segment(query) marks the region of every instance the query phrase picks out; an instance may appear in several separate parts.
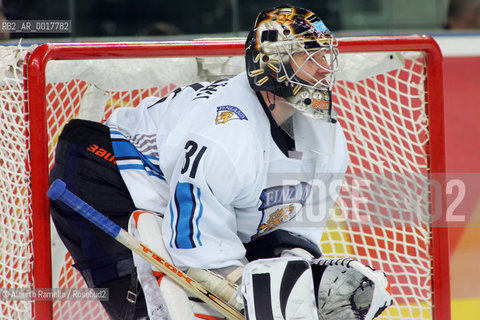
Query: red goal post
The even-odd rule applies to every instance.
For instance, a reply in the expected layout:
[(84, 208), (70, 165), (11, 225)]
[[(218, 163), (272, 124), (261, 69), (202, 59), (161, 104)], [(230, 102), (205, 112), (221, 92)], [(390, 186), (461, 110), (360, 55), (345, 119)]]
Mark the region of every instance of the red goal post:
[[(48, 184), (49, 160), (47, 119), (47, 85), (45, 75), (47, 63), (54, 60), (114, 59), (123, 58), (241, 56), (244, 51), (244, 40), (207, 40), (200, 41), (105, 43), (44, 44), (35, 49), (26, 59), (25, 68), (26, 81), (24, 86), (26, 91), (25, 101), (29, 116), (30, 135), (31, 205), (33, 216), (33, 276), (35, 288), (52, 288), (52, 269), (50, 249), (50, 224), (49, 201), (46, 195)], [(428, 116), (428, 141), (425, 145), (427, 158), (428, 173), (445, 173), (445, 166), (442, 55), (436, 42), (428, 36), (412, 35), (412, 36), (338, 38), (340, 53), (399, 52), (420, 52), (424, 55), (418, 59), (425, 65), (425, 109)], [(431, 307), (433, 319), (450, 319), (450, 306), (448, 252), (448, 232), (447, 228), (434, 226), (428, 230), (431, 238), (430, 245), (426, 244), (426, 249), (431, 257), (431, 278), (429, 284), (431, 291)], [(36, 319), (49, 319), (53, 317), (52, 305), (51, 301), (36, 301), (34, 308)]]

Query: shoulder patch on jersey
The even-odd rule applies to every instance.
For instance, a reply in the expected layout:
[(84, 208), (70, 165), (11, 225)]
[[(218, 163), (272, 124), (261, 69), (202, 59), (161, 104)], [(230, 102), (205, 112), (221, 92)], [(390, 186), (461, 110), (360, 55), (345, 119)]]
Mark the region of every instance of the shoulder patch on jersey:
[(238, 108), (234, 106), (228, 105), (223, 105), (225, 106), (221, 106), (217, 107), (217, 112), (215, 120), (216, 125), (220, 124), (224, 124), (231, 120), (248, 120), (245, 114)]
[(261, 204), (258, 209), (262, 212), (262, 217), (257, 230), (257, 234), (253, 235), (252, 240), (271, 230), (276, 228), (282, 224), (291, 220), (297, 215), (305, 204), (311, 192), (312, 186), (305, 182), (301, 182), (296, 185), (284, 185), (267, 188), (263, 190), (260, 196)]

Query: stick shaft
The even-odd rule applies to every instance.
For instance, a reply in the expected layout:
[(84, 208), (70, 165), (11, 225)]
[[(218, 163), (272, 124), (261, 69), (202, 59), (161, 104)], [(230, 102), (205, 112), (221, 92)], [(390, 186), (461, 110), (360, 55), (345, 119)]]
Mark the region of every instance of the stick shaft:
[(53, 200), (60, 200), (87, 219), (128, 248), (136, 253), (146, 260), (186, 290), (195, 295), (217, 311), (221, 313), (229, 319), (236, 320), (243, 320), (244, 316), (234, 308), (198, 283), (144, 245), (138, 240), (85, 202), (67, 189), (65, 183), (58, 178), (52, 184), (46, 194)]

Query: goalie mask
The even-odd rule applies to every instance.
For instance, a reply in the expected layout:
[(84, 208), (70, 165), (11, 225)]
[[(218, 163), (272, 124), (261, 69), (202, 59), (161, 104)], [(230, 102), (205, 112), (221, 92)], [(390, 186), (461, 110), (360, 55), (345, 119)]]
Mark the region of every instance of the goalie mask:
[(285, 99), (297, 110), (314, 119), (324, 120), (328, 122), (336, 122), (331, 105), (331, 91), (334, 81), (334, 73), (337, 67), (337, 59), (338, 51), (336, 42), (321, 20), (312, 12), (306, 9), (283, 6), (261, 12), (258, 16), (253, 30), (249, 33), (246, 43), (246, 67), (250, 85), (255, 91), (267, 91)]

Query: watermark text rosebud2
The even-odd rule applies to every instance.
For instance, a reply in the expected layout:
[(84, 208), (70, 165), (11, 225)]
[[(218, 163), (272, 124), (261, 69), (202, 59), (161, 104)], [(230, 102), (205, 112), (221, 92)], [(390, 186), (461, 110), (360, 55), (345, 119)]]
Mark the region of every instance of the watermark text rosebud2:
[(2, 288), (0, 291), (0, 301), (10, 301), (14, 300), (33, 301), (44, 301), (67, 300), (92, 300), (107, 301), (109, 298), (109, 288)]
[[(275, 198), (283, 201), (267, 201), (271, 198), (266, 198), (266, 202), (275, 206), (266, 206), (262, 204), (261, 210), (265, 207), (264, 218), (265, 222), (273, 221), (286, 222), (293, 226), (306, 227), (322, 225), (327, 221), (341, 222), (347, 221), (353, 223), (392, 226), (416, 225), (425, 223), (437, 227), (459, 227), (468, 222), (468, 217), (474, 212), (476, 205), (480, 200), (480, 174), (446, 174), (396, 173), (380, 174), (372, 173), (339, 175), (331, 173), (309, 177), (306, 186), (304, 178), (292, 173), (282, 179), (274, 177), (276, 184), (284, 187), (274, 187), (268, 194), (275, 192), (284, 194), (275, 194)], [(305, 189), (310, 193), (305, 198)]]

